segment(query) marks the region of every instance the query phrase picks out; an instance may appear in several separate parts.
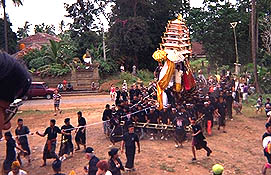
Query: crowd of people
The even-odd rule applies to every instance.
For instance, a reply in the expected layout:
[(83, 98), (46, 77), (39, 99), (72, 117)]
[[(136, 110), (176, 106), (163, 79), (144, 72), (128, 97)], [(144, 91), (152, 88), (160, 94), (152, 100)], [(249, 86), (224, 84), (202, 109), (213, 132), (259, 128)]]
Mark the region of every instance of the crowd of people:
[[(175, 147), (180, 148), (185, 140), (189, 140), (192, 136), (192, 150), (193, 156), (192, 161), (196, 160), (196, 151), (202, 148), (206, 150), (207, 156), (211, 155), (212, 151), (207, 145), (203, 134), (212, 135), (212, 130), (215, 125), (223, 133), (227, 133), (226, 128), (226, 120), (233, 120), (233, 109), (237, 114), (242, 114), (242, 103), (247, 102), (249, 91), (249, 85), (249, 77), (244, 76), (238, 79), (233, 76), (230, 72), (226, 72), (222, 75), (210, 76), (206, 79), (200, 70), (196, 76), (198, 87), (191, 97), (184, 99), (172, 89), (167, 89), (168, 104), (163, 106), (162, 111), (158, 110), (156, 102), (156, 81), (151, 82), (148, 87), (138, 84), (134, 84), (128, 89), (125, 79), (121, 88), (111, 85), (110, 94), (111, 100), (115, 102), (111, 107), (107, 104), (102, 117), (103, 123), (104, 134), (109, 137), (113, 145), (117, 142), (122, 140), (121, 136), (128, 132), (127, 127), (131, 124), (135, 124), (135, 131), (139, 136), (140, 139), (148, 138), (151, 140), (161, 139), (166, 140), (173, 137), (175, 141)], [(147, 124), (162, 125), (167, 125), (167, 128), (175, 128), (173, 129), (158, 129), (154, 127), (146, 127)], [(268, 98), (264, 108), (268, 109)], [(257, 101), (260, 105), (259, 110), (263, 99)], [(138, 124), (145, 123), (143, 127)]]
[[(55, 174), (61, 174), (61, 163), (69, 156), (73, 156), (74, 150), (71, 131), (76, 131), (75, 142), (79, 151), (83, 145), (86, 157), (89, 161), (89, 165), (84, 168), (86, 173), (90, 175), (120, 175), (122, 170), (131, 171), (135, 171), (134, 163), (136, 151), (140, 154), (140, 139), (158, 140), (156, 139), (167, 140), (173, 137), (175, 141), (175, 148), (181, 148), (184, 141), (192, 139), (192, 161), (196, 161), (196, 150), (205, 149), (208, 157), (212, 154), (212, 150), (208, 146), (204, 134), (212, 135), (212, 130), (215, 126), (223, 133), (227, 133), (226, 126), (226, 120), (233, 120), (232, 109), (238, 114), (242, 114), (242, 103), (247, 101), (247, 97), (249, 93), (249, 79), (245, 77), (241, 79), (236, 79), (230, 72), (217, 76), (211, 76), (206, 79), (200, 70), (196, 78), (198, 86), (188, 96), (181, 93), (176, 93), (172, 87), (165, 90), (168, 98), (168, 104), (164, 105), (162, 110), (158, 110), (156, 92), (156, 81), (151, 82), (147, 88), (140, 84), (134, 84), (129, 88), (125, 80), (121, 88), (112, 86), (110, 94), (115, 103), (111, 106), (107, 104), (102, 117), (104, 134), (108, 136), (113, 145), (117, 142), (121, 142), (121, 146), (120, 150), (114, 147), (108, 152), (109, 160), (99, 160), (94, 153), (94, 149), (86, 145), (86, 136), (87, 122), (80, 111), (77, 113), (78, 117), (78, 126), (72, 127), (69, 117), (64, 120), (64, 124), (60, 129), (56, 124), (54, 119), (50, 119), (50, 126), (42, 133), (39, 132), (31, 133), (28, 127), (24, 125), (22, 119), (18, 119), (14, 138), (11, 132), (5, 132), (4, 136), (6, 141), (6, 157), (3, 168), (5, 174), (26, 174), (26, 172), (20, 169), (22, 162), (24, 156), (30, 165), (31, 162), (31, 152), (28, 141), (27, 136), (33, 134), (43, 137), (47, 137), (43, 152), (43, 166), (47, 165), (46, 160), (51, 158), (55, 159), (52, 165)], [(0, 76), (1, 83), (9, 84), (10, 76), (18, 77), (19, 83), (15, 90), (11, 84), (10, 93), (0, 94), (0, 120), (0, 129), (2, 138), (2, 129), (7, 129), (11, 126), (9, 122), (13, 115), (6, 115), (9, 104), (15, 99), (22, 96), (28, 88), (31, 82), (29, 75), (20, 66), (15, 64), (16, 61), (8, 56), (1, 53), (1, 63), (12, 63), (13, 67), (3, 67), (4, 72)], [(267, 115), (271, 115), (271, 111), (270, 98), (264, 103), (261, 95), (257, 101), (256, 108), (258, 112), (264, 107)], [(59, 105), (61, 97), (56, 90), (54, 97), (55, 110), (60, 112)], [(56, 154), (56, 145), (58, 133), (61, 135), (60, 152)], [(119, 152), (125, 152), (127, 164), (123, 165), (119, 157)], [(215, 174), (223, 172), (223, 166), (218, 165), (213, 168)], [(262, 139), (271, 135), (270, 119), (268, 124), (266, 124), (267, 132)], [(269, 158), (265, 168), (270, 167), (270, 154), (269, 150), (264, 150), (265, 155)], [(154, 126), (165, 126), (167, 127), (161, 128)], [(12, 75), (8, 74), (12, 71)], [(14, 150), (17, 149), (18, 153)]]

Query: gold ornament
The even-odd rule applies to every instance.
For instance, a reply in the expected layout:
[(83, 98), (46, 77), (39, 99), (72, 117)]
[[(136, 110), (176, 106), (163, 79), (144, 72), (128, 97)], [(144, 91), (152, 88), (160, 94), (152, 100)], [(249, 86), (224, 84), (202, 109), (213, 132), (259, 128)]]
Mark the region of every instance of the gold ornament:
[(167, 58), (167, 53), (163, 50), (158, 50), (154, 52), (152, 56), (156, 61), (161, 62), (166, 60)]

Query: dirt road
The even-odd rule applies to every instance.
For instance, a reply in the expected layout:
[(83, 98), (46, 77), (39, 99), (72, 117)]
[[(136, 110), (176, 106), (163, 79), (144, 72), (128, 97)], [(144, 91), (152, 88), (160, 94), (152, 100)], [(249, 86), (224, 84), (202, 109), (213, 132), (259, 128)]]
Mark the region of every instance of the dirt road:
[[(225, 171), (224, 175), (231, 175), (235, 174), (246, 175), (259, 175), (261, 167), (266, 161), (262, 152), (261, 141), (261, 137), (265, 130), (264, 128), (265, 118), (263, 116), (254, 116), (254, 112), (249, 108), (245, 108), (244, 115), (238, 116), (234, 116), (234, 120), (227, 122), (227, 133), (220, 133), (214, 126), (213, 136), (207, 138), (209, 147), (213, 150), (213, 154), (207, 158), (204, 150), (197, 151), (197, 157), (198, 161), (192, 163), (191, 142), (186, 142), (183, 148), (175, 149), (173, 140), (164, 141), (158, 140), (152, 141), (146, 140), (141, 140), (142, 152), (136, 155), (136, 161), (135, 165), (137, 169), (135, 175), (149, 175), (153, 174), (160, 175), (166, 174), (191, 175), (208, 175), (213, 164), (220, 163), (225, 167)], [(74, 99), (66, 99), (62, 100), (62, 106), (64, 113), (56, 117), (53, 117), (52, 104), (39, 101), (39, 105), (35, 104), (26, 104), (21, 108), (22, 112), (12, 121), (13, 127), (12, 132), (14, 133), (15, 122), (18, 117), (23, 118), (25, 122), (32, 132), (39, 130), (42, 133), (49, 124), (49, 119), (56, 118), (58, 126), (62, 126), (65, 118), (70, 116), (72, 125), (77, 126), (76, 110), (82, 110), (88, 124), (101, 121), (101, 114), (106, 103), (112, 103), (103, 97), (74, 97)], [(32, 151), (32, 159), (34, 159), (32, 165), (22, 167), (32, 175), (45, 175), (53, 174), (51, 168), (52, 160), (48, 160), (48, 166), (44, 168), (39, 167), (42, 163), (42, 152), (46, 139), (35, 135), (28, 138)], [(97, 156), (101, 159), (107, 159), (110, 142), (104, 135), (102, 131), (102, 125), (98, 124), (87, 129), (87, 145), (93, 147)], [(63, 161), (63, 172), (68, 174), (71, 170), (75, 170), (77, 175), (84, 175), (83, 170), (83, 166), (87, 164), (87, 160), (84, 157), (84, 153), (80, 152), (76, 152), (73, 158)], [(5, 156), (5, 143), (0, 141), (0, 164), (2, 164)], [(125, 164), (125, 155), (121, 155), (121, 159)], [(102, 101), (92, 102), (98, 99)], [(115, 147), (119, 147), (119, 142)], [(59, 150), (59, 145), (57, 151)]]

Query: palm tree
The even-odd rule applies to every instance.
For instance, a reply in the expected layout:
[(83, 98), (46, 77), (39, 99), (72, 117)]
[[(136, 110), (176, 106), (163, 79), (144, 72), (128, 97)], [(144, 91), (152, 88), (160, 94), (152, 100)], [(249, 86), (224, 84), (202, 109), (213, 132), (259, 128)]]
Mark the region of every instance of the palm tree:
[[(7, 21), (6, 6), (6, 0), (0, 0), (0, 2), (3, 8), (4, 12), (4, 30), (5, 46), (5, 51), (8, 52), (8, 43), (7, 28)], [(15, 6), (23, 5), (22, 1), (20, 0), (12, 0)]]

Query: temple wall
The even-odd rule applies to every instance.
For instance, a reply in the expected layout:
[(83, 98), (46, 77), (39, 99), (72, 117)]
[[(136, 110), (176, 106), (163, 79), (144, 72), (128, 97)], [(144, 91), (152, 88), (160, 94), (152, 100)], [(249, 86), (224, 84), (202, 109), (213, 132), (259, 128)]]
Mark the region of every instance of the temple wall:
[(47, 76), (49, 77), (43, 77), (35, 75), (32, 75), (32, 78), (34, 82), (45, 82), (47, 83), (49, 87), (56, 88), (58, 84), (59, 83), (64, 81), (62, 80), (66, 80), (68, 84), (70, 82), (73, 86), (74, 90), (92, 90), (92, 82), (94, 82), (96, 87), (97, 85), (98, 87), (100, 78), (99, 75), (99, 65), (97, 64), (92, 64), (89, 69), (79, 70), (74, 71), (64, 76), (56, 77)]

